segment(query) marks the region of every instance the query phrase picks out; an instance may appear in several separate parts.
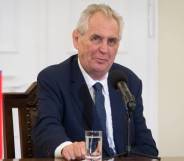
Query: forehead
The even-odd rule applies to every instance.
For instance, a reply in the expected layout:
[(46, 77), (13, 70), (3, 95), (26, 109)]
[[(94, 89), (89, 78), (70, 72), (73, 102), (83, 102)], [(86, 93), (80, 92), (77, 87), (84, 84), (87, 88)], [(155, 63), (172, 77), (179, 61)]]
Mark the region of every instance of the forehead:
[(105, 37), (119, 37), (119, 27), (117, 22), (114, 18), (110, 17), (107, 16), (100, 12), (98, 12), (96, 13), (89, 18), (88, 24), (88, 28), (87, 33), (91, 35), (92, 34), (98, 34)]

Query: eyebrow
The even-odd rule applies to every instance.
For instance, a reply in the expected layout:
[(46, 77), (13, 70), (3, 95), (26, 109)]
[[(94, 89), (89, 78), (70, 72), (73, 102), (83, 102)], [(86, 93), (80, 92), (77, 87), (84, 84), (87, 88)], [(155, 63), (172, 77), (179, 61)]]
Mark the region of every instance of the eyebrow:
[[(106, 38), (100, 35), (95, 33), (96, 34), (93, 34), (89, 37), (91, 38), (96, 37), (94, 36), (101, 38)], [(111, 36), (107, 37), (107, 39), (113, 39), (120, 40), (119, 37), (118, 37)]]

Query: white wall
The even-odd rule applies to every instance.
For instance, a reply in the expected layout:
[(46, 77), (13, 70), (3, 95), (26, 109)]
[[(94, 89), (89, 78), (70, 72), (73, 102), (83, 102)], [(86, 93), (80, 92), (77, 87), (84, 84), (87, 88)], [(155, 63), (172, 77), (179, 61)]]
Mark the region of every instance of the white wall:
[(143, 80), (143, 95), (145, 110), (145, 115), (147, 119), (147, 124), (149, 128), (151, 128), (155, 139), (158, 140), (157, 121), (157, 39), (157, 0), (138, 0), (140, 1), (131, 0), (67, 0), (0, 0), (0, 67), (3, 71), (4, 79), (3, 83), (4, 91), (23, 91), (35, 80), (39, 71), (48, 65), (58, 63), (64, 60), (75, 52), (72, 44), (71, 33), (79, 17), (80, 13), (89, 3), (102, 2), (108, 3), (124, 17), (125, 23), (125, 27), (123, 35), (123, 39), (120, 46), (116, 61), (130, 68), (137, 73), (139, 77)]
[(184, 100), (183, 102), (184, 96), (184, 36), (184, 0), (159, 0), (159, 111), (158, 109), (159, 115), (159, 141), (160, 154), (163, 156), (184, 156)]

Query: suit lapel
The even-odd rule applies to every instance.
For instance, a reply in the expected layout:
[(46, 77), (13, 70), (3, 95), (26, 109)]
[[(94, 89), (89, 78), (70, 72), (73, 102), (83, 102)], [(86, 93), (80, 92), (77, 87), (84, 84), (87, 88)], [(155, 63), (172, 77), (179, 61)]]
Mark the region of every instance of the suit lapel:
[(78, 106), (78, 107), (82, 114), (83, 120), (84, 118), (83, 125), (86, 131), (87, 130), (91, 129), (92, 125), (92, 121), (91, 123), (92, 117), (92, 108), (94, 104), (93, 102), (90, 94), (86, 83), (78, 65), (77, 59), (77, 55), (76, 58), (73, 60), (72, 65), (71, 75), (72, 79), (72, 88), (71, 92), (73, 97), (75, 101)]

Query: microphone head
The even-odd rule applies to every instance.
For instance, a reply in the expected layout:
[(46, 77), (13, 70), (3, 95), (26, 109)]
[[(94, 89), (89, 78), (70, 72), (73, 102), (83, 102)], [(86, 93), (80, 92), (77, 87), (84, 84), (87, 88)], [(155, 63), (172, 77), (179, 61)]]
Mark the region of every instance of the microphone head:
[(110, 72), (109, 75), (109, 79), (113, 87), (116, 89), (118, 88), (117, 85), (118, 82), (123, 81), (127, 83), (127, 77), (124, 72), (123, 72), (120, 70), (114, 70)]

